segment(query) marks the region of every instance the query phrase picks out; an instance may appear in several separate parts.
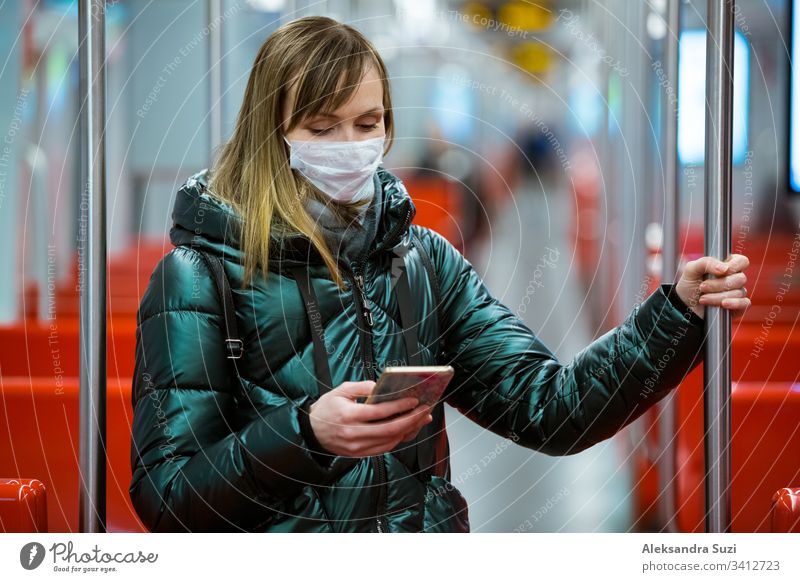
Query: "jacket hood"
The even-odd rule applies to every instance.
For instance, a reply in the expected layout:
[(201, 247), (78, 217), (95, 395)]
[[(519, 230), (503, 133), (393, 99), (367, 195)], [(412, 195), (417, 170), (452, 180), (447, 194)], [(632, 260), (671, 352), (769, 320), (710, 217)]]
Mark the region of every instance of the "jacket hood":
[[(171, 242), (175, 245), (186, 245), (204, 249), (238, 262), (243, 263), (243, 252), (240, 246), (243, 220), (233, 207), (207, 192), (209, 169), (205, 168), (189, 177), (177, 192), (172, 213), (173, 224), (169, 233)], [(370, 252), (393, 247), (404, 238), (415, 215), (416, 209), (407, 190), (399, 178), (384, 168), (380, 166), (375, 173), (382, 191), (381, 202), (376, 210), (378, 223), (374, 238), (365, 246)], [(276, 238), (273, 234), (270, 255), (270, 264), (323, 263), (322, 258), (305, 235), (298, 233), (292, 233)]]

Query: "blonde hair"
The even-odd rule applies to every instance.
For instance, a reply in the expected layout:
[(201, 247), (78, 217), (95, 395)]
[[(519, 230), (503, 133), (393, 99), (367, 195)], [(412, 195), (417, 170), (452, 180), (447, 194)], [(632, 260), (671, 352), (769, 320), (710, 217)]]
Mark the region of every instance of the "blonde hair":
[[(294, 100), (290, 105), (287, 133), (306, 118), (324, 111), (332, 111), (347, 103), (371, 65), (376, 68), (383, 85), (384, 124), (386, 137), (385, 154), (390, 150), (394, 133), (387, 69), (383, 61), (371, 43), (357, 29), (327, 17), (311, 16), (289, 22), (272, 33), (262, 45), (254, 61), (232, 136), (221, 148), (218, 160), (210, 173), (208, 191), (234, 208), (242, 218), (241, 247), (244, 257), (244, 286), (249, 286), (258, 267), (267, 277), (271, 239), (293, 231), (305, 235), (319, 252), (337, 285), (342, 288), (344, 284), (337, 262), (303, 203), (309, 196), (321, 197), (305, 178), (295, 176), (288, 163), (288, 147), (283, 140), (284, 104), (291, 86), (296, 88)], [(353, 214), (357, 208), (343, 204), (330, 204), (331, 209), (341, 214)]]

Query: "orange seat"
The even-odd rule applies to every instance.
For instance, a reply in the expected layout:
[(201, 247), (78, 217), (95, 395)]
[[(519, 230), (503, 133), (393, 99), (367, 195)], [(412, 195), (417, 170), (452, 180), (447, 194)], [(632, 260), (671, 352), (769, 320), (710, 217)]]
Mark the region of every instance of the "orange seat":
[(773, 496), (771, 531), (778, 533), (800, 533), (800, 488), (782, 488), (776, 492)]
[[(60, 317), (44, 324), (27, 320), (14, 326), (0, 326), (0, 366), (3, 376), (48, 377), (60, 381), (65, 377), (79, 377), (79, 325), (77, 319), (66, 317)], [(136, 319), (115, 317), (107, 322), (107, 373), (109, 377), (132, 377), (135, 360), (135, 341)]]
[(768, 326), (773, 325), (783, 325), (794, 326), (800, 329), (800, 310), (795, 306), (791, 308), (784, 308), (782, 307), (778, 310), (774, 309), (774, 303), (766, 305), (762, 304), (752, 303), (745, 312), (740, 321), (746, 325)]
[[(79, 474), (79, 387), (77, 378), (66, 378), (59, 386), (53, 378), (9, 377), (4, 375), (0, 384), (0, 433), (11, 436), (8, 446), (0, 447), (0, 475), (36, 475), (48, 485), (47, 523), (49, 532), (78, 532)], [(130, 403), (131, 377), (120, 380), (109, 379), (107, 389), (107, 527), (108, 531), (145, 531), (132, 506), (128, 492), (131, 476), (130, 458), (132, 411)]]
[(464, 211), (460, 192), (456, 183), (443, 178), (435, 177), (403, 176), (403, 182), (412, 197), (416, 210), (414, 223), (422, 226), (429, 227), (443, 236), (457, 248), (462, 249), (465, 242), (459, 229), (464, 217)]
[[(129, 247), (122, 251), (109, 256), (107, 274), (108, 279), (107, 292), (107, 313), (116, 317), (135, 318), (140, 299), (158, 262), (174, 245), (166, 238), (162, 240), (134, 239)], [(52, 306), (59, 318), (71, 317), (76, 319), (79, 314), (79, 262), (77, 252), (72, 257), (70, 276), (64, 281), (58, 281), (48, 295), (48, 304)], [(34, 281), (25, 286), (24, 293), (25, 316), (28, 320), (37, 318), (38, 300), (39, 291)], [(45, 319), (50, 315), (45, 313), (41, 319)]]
[(797, 356), (800, 351), (800, 325), (774, 325), (770, 327), (763, 327), (759, 325), (738, 324), (734, 322), (732, 330), (731, 358), (732, 380), (737, 381), (746, 381), (795, 382), (800, 376), (800, 360)]
[(20, 533), (33, 532), (42, 533), (47, 532), (47, 502), (46, 489), (43, 483), (36, 479), (10, 478), (0, 478), (0, 531), (8, 533), (15, 532)]
[[(107, 315), (115, 317), (135, 317), (141, 297), (146, 289), (149, 279), (149, 275), (137, 277), (129, 277), (109, 279), (106, 297)], [(53, 307), (53, 312), (57, 314), (59, 318), (72, 318), (77, 319), (79, 315), (79, 291), (73, 283), (56, 285), (52, 296), (48, 297), (48, 301)], [(32, 320), (37, 318), (38, 300), (38, 287), (34, 284), (26, 285), (24, 302), (26, 311), (25, 318)], [(48, 319), (49, 313), (42, 319)]]
[[(737, 381), (795, 382), (800, 376), (800, 360), (796, 354), (800, 352), (800, 326), (776, 324), (767, 328), (757, 325), (747, 324), (743, 320), (742, 324), (734, 324), (731, 350), (732, 364), (732, 380)], [(655, 521), (659, 491), (658, 469), (653, 462), (659, 451), (659, 422), (660, 408), (654, 406), (644, 414), (639, 425), (644, 434), (637, 435), (640, 439), (636, 450), (632, 453), (634, 465), (634, 497), (637, 519), (649, 522)]]
[(778, 264), (765, 263), (753, 264), (747, 269), (747, 280), (746, 287), (752, 304), (769, 306), (780, 305), (782, 310), (790, 309), (797, 312), (797, 308), (800, 304), (800, 287), (794, 279), (791, 269), (787, 272), (785, 256), (781, 256)]
[[(734, 382), (731, 399), (732, 429), (731, 471), (732, 532), (767, 532), (770, 527), (771, 500), (774, 492), (785, 484), (800, 482), (800, 389), (792, 382), (756, 382)], [(677, 468), (678, 527), (683, 532), (704, 532), (704, 462), (703, 373), (701, 365), (692, 372), (678, 390), (677, 405), (679, 425), (676, 437)]]

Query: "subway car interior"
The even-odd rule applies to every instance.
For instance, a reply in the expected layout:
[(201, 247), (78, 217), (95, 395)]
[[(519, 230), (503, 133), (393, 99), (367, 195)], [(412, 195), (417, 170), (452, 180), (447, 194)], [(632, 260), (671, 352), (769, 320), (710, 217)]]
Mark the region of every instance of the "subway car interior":
[[(747, 289), (752, 303), (742, 317), (706, 330), (726, 347), (720, 363), (706, 358), (673, 392), (615, 435), (575, 455), (553, 456), (527, 449), (484, 429), (446, 405), (452, 481), (468, 501), (472, 532), (706, 532), (716, 528), (709, 518), (720, 494), (728, 514), (724, 532), (800, 532), (800, 265), (800, 77), (791, 65), (800, 53), (800, 2), (788, 0), (725, 1), (733, 29), (727, 141), (708, 164), (707, 123), (713, 107), (708, 91), (712, 68), (706, 45), (720, 17), (706, 0), (107, 0), (102, 9), (82, 0), (13, 0), (0, 3), (0, 79), (0, 236), (4, 250), (0, 259), (0, 448), (0, 532), (147, 532), (131, 502), (131, 396), (139, 303), (158, 262), (173, 248), (169, 238), (175, 194), (189, 177), (210, 166), (233, 130), (255, 54), (266, 38), (283, 23), (308, 15), (325, 15), (357, 28), (377, 47), (389, 70), (396, 137), (383, 165), (401, 178), (416, 207), (415, 223), (439, 232), (477, 269), (489, 291), (531, 328), (564, 365), (616, 325), (688, 261), (709, 254), (709, 239), (727, 241), (727, 252), (749, 257)], [(722, 207), (708, 187), (730, 180)], [(721, 440), (711, 438), (708, 418), (722, 418)], [(709, 397), (711, 380), (725, 392), (722, 400)], [(103, 73), (100, 89), (85, 81)], [(726, 459), (720, 472), (711, 460)]]

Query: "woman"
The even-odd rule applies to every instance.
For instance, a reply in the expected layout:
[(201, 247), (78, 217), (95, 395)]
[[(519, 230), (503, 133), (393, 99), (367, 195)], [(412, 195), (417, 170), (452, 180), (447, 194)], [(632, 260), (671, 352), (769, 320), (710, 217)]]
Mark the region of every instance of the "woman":
[[(451, 484), (444, 401), (480, 425), (521, 445), (551, 455), (571, 455), (611, 436), (667, 394), (702, 357), (704, 305), (721, 305), (739, 315), (749, 303), (744, 292), (746, 257), (734, 255), (725, 263), (706, 257), (689, 263), (675, 288), (664, 284), (614, 329), (591, 344), (568, 365), (562, 365), (519, 318), (490, 295), (471, 265), (439, 234), (411, 223), (416, 210), (400, 180), (379, 165), (393, 138), (393, 118), (386, 69), (375, 49), (354, 29), (327, 18), (309, 17), (290, 22), (267, 38), (254, 63), (235, 130), (213, 170), (194, 174), (176, 194), (170, 238), (177, 247), (160, 260), (142, 300), (138, 317), (130, 496), (143, 524), (152, 531), (469, 532), (466, 501)], [(430, 409), (411, 398), (377, 404), (362, 404), (384, 366), (451, 364), (456, 372), (441, 401)], [(218, 257), (232, 286), (232, 313), (243, 344), (226, 344), (225, 304), (202, 252)]]

